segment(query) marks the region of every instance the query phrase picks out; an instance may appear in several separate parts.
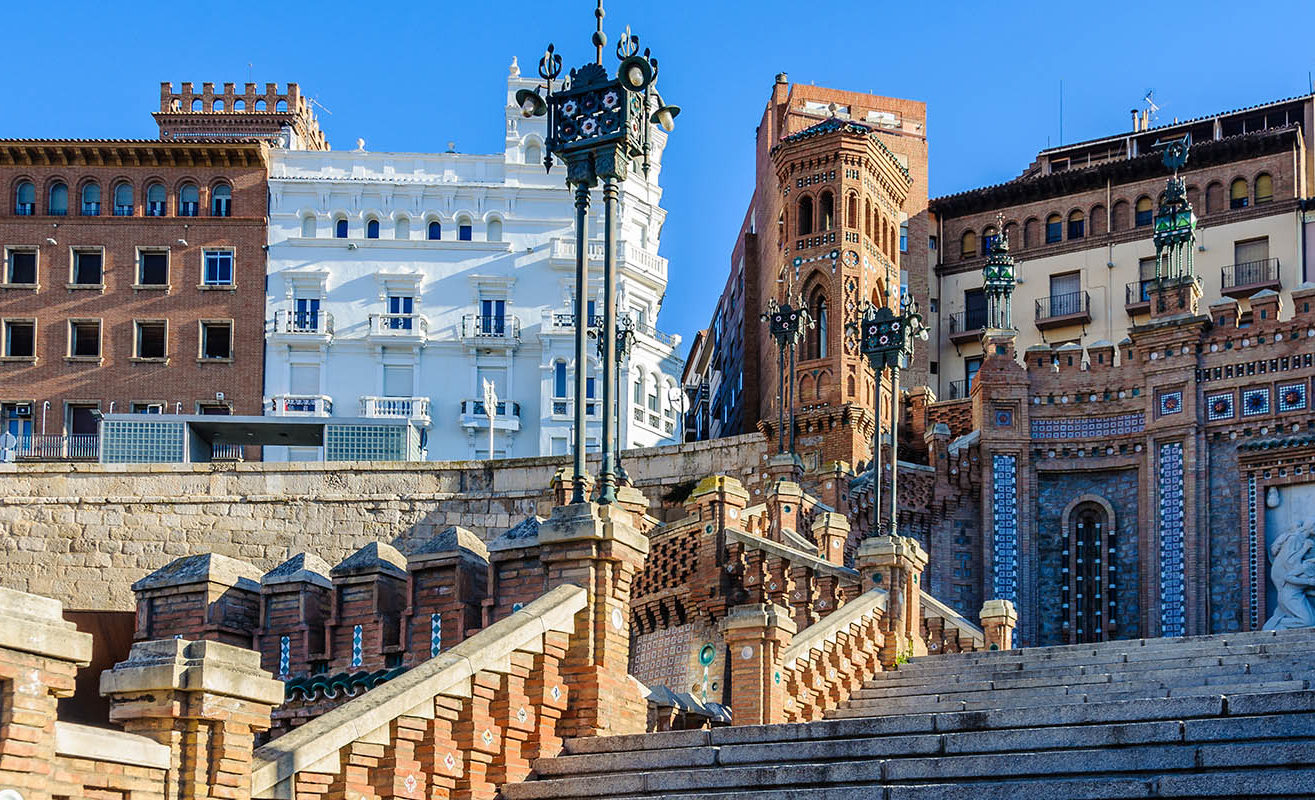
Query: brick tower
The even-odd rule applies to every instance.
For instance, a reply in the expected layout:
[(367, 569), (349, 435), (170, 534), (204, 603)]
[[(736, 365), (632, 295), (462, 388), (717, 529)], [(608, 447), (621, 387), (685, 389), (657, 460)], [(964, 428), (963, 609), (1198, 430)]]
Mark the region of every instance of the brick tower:
[[(807, 469), (833, 461), (854, 462), (871, 459), (872, 409), (879, 406), (883, 428), (890, 428), (891, 406), (889, 381), (879, 388), (861, 353), (856, 327), (863, 300), (897, 309), (900, 292), (900, 213), (912, 184), (909, 172), (880, 139), (876, 126), (834, 116), (781, 139), (771, 152), (780, 191), (776, 265), (764, 258), (764, 279), (774, 280), (777, 299), (806, 307), (814, 323), (800, 342), (794, 397), (796, 448)], [(764, 415), (768, 428), (775, 423), (774, 415)]]
[(256, 140), (296, 150), (330, 150), (307, 99), (302, 95), (296, 82), (287, 84), (285, 92), (279, 92), (276, 83), (266, 83), (263, 92), (258, 92), (256, 83), (246, 83), (242, 92), (237, 92), (233, 83), (224, 83), (222, 92), (216, 92), (213, 83), (203, 82), (201, 92), (196, 92), (192, 82), (182, 82), (180, 91), (174, 92), (171, 82), (162, 82), (160, 110), (153, 115), (159, 126), (161, 140), (198, 140), (231, 139)]

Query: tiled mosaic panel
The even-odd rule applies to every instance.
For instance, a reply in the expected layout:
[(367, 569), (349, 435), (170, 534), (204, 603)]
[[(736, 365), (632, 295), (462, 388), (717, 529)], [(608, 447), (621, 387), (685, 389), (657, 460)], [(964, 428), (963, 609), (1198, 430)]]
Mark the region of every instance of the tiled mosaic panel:
[(1244, 390), (1242, 394), (1242, 416), (1256, 416), (1270, 413), (1270, 401), (1269, 388), (1265, 388)]
[(1159, 397), (1159, 410), (1160, 416), (1181, 413), (1183, 393), (1181, 391), (1163, 392)]
[(694, 628), (693, 624), (685, 624), (635, 636), (633, 641), (630, 674), (647, 686), (663, 685), (677, 692), (687, 692), (691, 690), (690, 665), (695, 661), (695, 650), (703, 644), (696, 645), (693, 640)]
[(1167, 443), (1160, 446), (1158, 467), (1160, 554), (1161, 634), (1167, 637), (1185, 636), (1184, 555), (1184, 475), (1183, 448), (1181, 443)]
[(102, 425), (102, 460), (106, 463), (181, 463), (185, 461), (185, 433), (184, 424), (180, 422), (122, 421), (104, 421)]
[(1233, 418), (1235, 413), (1235, 395), (1231, 392), (1207, 395), (1205, 399), (1208, 419), (1212, 421), (1224, 420)]
[(407, 434), (409, 426), (346, 425), (337, 424), (328, 424), (325, 433), (325, 461), (402, 461), (408, 459)]
[(1249, 474), (1247, 480), (1247, 552), (1248, 560), (1247, 567), (1249, 584), (1248, 589), (1248, 618), (1250, 631), (1260, 628), (1258, 601), (1260, 581), (1257, 537), (1258, 533), (1257, 487), (1255, 474)]
[(1299, 383), (1283, 384), (1277, 386), (1278, 412), (1287, 412), (1305, 409), (1307, 405), (1307, 387), (1304, 381)]
[(1012, 455), (995, 454), (992, 458), (993, 490), (993, 597), (1017, 602), (1018, 536), (1017, 471), (1016, 457)]
[(1069, 439), (1100, 438), (1144, 432), (1145, 420), (1143, 413), (1135, 413), (1104, 417), (1067, 417), (1056, 419), (1031, 419), (1031, 439)]

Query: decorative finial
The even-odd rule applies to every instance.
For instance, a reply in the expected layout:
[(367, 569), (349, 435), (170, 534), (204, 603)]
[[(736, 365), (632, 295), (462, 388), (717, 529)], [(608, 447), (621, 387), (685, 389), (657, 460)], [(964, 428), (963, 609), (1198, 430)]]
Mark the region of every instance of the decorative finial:
[(517, 57), (514, 54), (509, 69), (509, 74), (511, 78), (519, 78), (520, 74), (520, 70)]
[(602, 52), (607, 40), (603, 28), (603, 20), (605, 13), (603, 6), (603, 0), (597, 0), (597, 6), (594, 13), (597, 21), (597, 27), (592, 39), (596, 49), (596, 63), (600, 65), (603, 63)]
[(1004, 223), (1004, 216), (1002, 211), (997, 211), (996, 215), (997, 225), (997, 233), (996, 248), (1006, 252), (1009, 248), (1009, 244)]

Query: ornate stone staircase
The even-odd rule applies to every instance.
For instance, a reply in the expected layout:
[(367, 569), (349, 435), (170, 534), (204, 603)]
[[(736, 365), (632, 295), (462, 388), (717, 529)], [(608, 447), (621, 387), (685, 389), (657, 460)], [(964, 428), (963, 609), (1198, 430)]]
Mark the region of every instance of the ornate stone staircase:
[(536, 761), (532, 781), (503, 787), (507, 800), (542, 798), (684, 798), (821, 800), (971, 797), (975, 800), (995, 798), (1256, 797), (1315, 798), (1315, 628), (920, 657), (869, 682), (823, 721), (570, 740), (562, 756)]

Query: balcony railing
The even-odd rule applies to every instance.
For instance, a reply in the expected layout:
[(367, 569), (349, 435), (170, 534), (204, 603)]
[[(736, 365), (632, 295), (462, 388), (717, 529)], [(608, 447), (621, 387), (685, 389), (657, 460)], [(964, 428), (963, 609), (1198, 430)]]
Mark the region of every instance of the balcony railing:
[(1150, 291), (1155, 282), (1155, 279), (1145, 279), (1127, 283), (1125, 289), (1125, 308), (1129, 311), (1144, 310), (1149, 308)]
[(977, 338), (986, 325), (987, 317), (985, 309), (971, 309), (949, 315), (949, 335), (952, 342), (959, 343), (972, 340)]
[[(482, 416), (487, 417), (485, 403), (481, 400), (462, 400), (461, 411), (462, 415)], [(508, 414), (508, 408), (510, 408), (510, 416), (520, 417), (520, 408), (518, 403), (513, 401), (498, 401), (496, 409), (497, 416), (504, 416)]]
[[(635, 267), (663, 280), (667, 277), (668, 269), (667, 259), (647, 251), (640, 247), (621, 240), (617, 249), (617, 262), (623, 267)], [(573, 262), (576, 255), (575, 241), (571, 239), (554, 239), (551, 244), (550, 256), (554, 261)], [(588, 253), (591, 262), (602, 262), (604, 255), (604, 242), (595, 240), (588, 244)]]
[(1035, 301), (1036, 315), (1036, 323), (1039, 328), (1053, 327), (1090, 321), (1090, 297), (1088, 292), (1080, 291), (1041, 298)]
[(1222, 268), (1222, 294), (1233, 296), (1247, 296), (1263, 289), (1276, 289), (1281, 286), (1279, 274), (1279, 258), (1269, 258), (1230, 265)]
[(954, 400), (967, 398), (969, 394), (971, 382), (967, 379), (952, 381), (949, 385), (949, 394), (947, 399)]
[[(550, 327), (564, 329), (573, 329), (575, 326), (575, 313), (545, 312), (545, 323)], [(602, 326), (603, 317), (599, 313), (589, 317), (589, 327), (594, 328), (598, 328)]]
[(462, 337), (468, 339), (474, 339), (485, 341), (519, 342), (520, 336), (520, 320), (513, 315), (489, 316), (470, 314), (464, 316), (462, 322)]
[(427, 424), (430, 420), (430, 399), (426, 397), (394, 397), (362, 396), (361, 401), (361, 413), (363, 417), (374, 418), (405, 418), (423, 422)]
[(113, 215), (117, 217), (126, 217), (133, 216), (134, 209), (132, 205), (122, 205), (116, 204), (113, 208)]
[(371, 336), (388, 337), (411, 337), (423, 339), (428, 337), (428, 320), (420, 314), (393, 314), (373, 314), (369, 316)]
[(17, 203), (15, 209), (15, 214), (18, 216), (31, 216), (35, 215), (35, 203)]
[(636, 332), (654, 339), (663, 344), (674, 347), (676, 343), (674, 336), (659, 330), (653, 326), (641, 323), (636, 323), (632, 326)]
[(332, 398), (324, 395), (274, 395), (266, 400), (271, 415), (278, 416), (329, 416), (332, 411)]
[(326, 336), (333, 334), (334, 328), (333, 317), (331, 313), (326, 311), (318, 311), (314, 312), (289, 310), (280, 310), (275, 313), (275, 332), (282, 334), (300, 334)]
[(90, 434), (32, 434), (20, 436), (13, 451), (15, 458), (23, 460), (48, 461), (94, 461), (99, 459), (99, 433)]
[(216, 443), (212, 445), (211, 461), (244, 461), (244, 445), (231, 443)]

